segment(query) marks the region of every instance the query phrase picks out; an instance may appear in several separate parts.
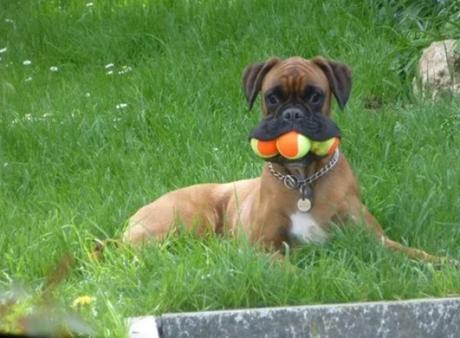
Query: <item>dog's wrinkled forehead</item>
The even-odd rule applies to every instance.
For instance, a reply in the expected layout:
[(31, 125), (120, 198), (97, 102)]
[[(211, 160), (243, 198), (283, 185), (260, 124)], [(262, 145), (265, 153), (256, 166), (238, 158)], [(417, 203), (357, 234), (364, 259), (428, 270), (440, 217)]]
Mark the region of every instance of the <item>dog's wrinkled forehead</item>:
[(308, 85), (319, 87), (326, 96), (325, 104), (321, 110), (327, 113), (330, 109), (329, 101), (330, 103), (331, 92), (337, 100), (339, 107), (343, 110), (348, 100), (351, 92), (352, 82), (351, 71), (349, 67), (341, 63), (319, 57), (307, 60), (300, 57), (294, 57), (283, 60), (277, 57), (273, 57), (264, 62), (255, 63), (248, 66), (244, 69), (242, 80), (243, 90), (248, 103), (249, 109), (251, 109), (259, 92), (265, 93), (268, 89), (279, 85), (281, 89), (286, 90), (290, 93), (294, 92)]
[(298, 57), (294, 57), (282, 61), (275, 65), (267, 74), (262, 83), (261, 90), (263, 94), (275, 87), (279, 87), (291, 93), (302, 93), (306, 86), (313, 86), (321, 88), (328, 96), (330, 87), (327, 77), (318, 65), (308, 60)]

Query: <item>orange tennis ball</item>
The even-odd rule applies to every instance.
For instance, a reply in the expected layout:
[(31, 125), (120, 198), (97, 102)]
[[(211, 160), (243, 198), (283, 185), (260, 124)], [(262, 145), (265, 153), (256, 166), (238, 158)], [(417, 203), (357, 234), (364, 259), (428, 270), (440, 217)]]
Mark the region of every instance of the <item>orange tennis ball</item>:
[(313, 153), (320, 156), (330, 155), (334, 153), (335, 149), (336, 150), (340, 143), (340, 139), (336, 137), (334, 137), (330, 139), (325, 141), (319, 142), (312, 142), (312, 144), (311, 148)]
[(258, 140), (254, 138), (252, 138), (250, 142), (251, 146), (251, 147), (255, 153), (259, 156), (263, 158), (270, 158), (275, 156), (279, 153), (278, 152), (276, 145), (276, 140), (264, 141)]
[(282, 156), (288, 159), (298, 159), (304, 156), (309, 152), (311, 147), (311, 143), (309, 139), (303, 135), (293, 131), (287, 133), (280, 136), (276, 141), (276, 146), (278, 150)]

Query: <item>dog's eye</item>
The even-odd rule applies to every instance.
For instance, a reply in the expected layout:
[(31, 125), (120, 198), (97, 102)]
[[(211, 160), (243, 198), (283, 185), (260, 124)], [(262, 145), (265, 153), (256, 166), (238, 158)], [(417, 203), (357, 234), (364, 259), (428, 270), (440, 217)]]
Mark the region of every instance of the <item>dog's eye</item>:
[(279, 99), (277, 95), (272, 93), (266, 96), (266, 103), (271, 106), (273, 106), (279, 103)]
[(323, 96), (322, 93), (318, 92), (313, 92), (308, 99), (308, 102), (313, 105), (318, 104), (321, 102)]

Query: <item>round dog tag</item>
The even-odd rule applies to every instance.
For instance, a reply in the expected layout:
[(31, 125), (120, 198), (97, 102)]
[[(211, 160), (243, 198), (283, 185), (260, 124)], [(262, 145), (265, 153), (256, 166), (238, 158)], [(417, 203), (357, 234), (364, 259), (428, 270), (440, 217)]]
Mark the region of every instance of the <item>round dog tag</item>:
[(297, 204), (299, 211), (306, 213), (306, 212), (310, 211), (312, 205), (310, 199), (306, 198), (304, 199), (300, 198), (297, 203)]

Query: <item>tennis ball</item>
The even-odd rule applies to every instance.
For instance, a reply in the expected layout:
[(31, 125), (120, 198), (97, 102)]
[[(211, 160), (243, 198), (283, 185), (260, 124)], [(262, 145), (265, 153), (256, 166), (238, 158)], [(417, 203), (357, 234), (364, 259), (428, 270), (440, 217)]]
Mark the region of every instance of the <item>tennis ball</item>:
[(265, 158), (269, 158), (273, 157), (278, 154), (278, 151), (276, 145), (276, 140), (264, 141), (258, 140), (254, 138), (252, 138), (250, 142), (251, 146), (251, 147), (256, 154), (260, 157)]
[(293, 131), (287, 133), (280, 136), (276, 141), (276, 146), (278, 150), (282, 156), (288, 159), (298, 159), (306, 155), (309, 151), (311, 147), (311, 143), (309, 139), (303, 135)]
[(331, 155), (336, 150), (340, 143), (340, 139), (336, 137), (334, 137), (330, 139), (325, 141), (317, 142), (318, 141), (312, 142), (311, 148), (312, 152), (319, 156)]

